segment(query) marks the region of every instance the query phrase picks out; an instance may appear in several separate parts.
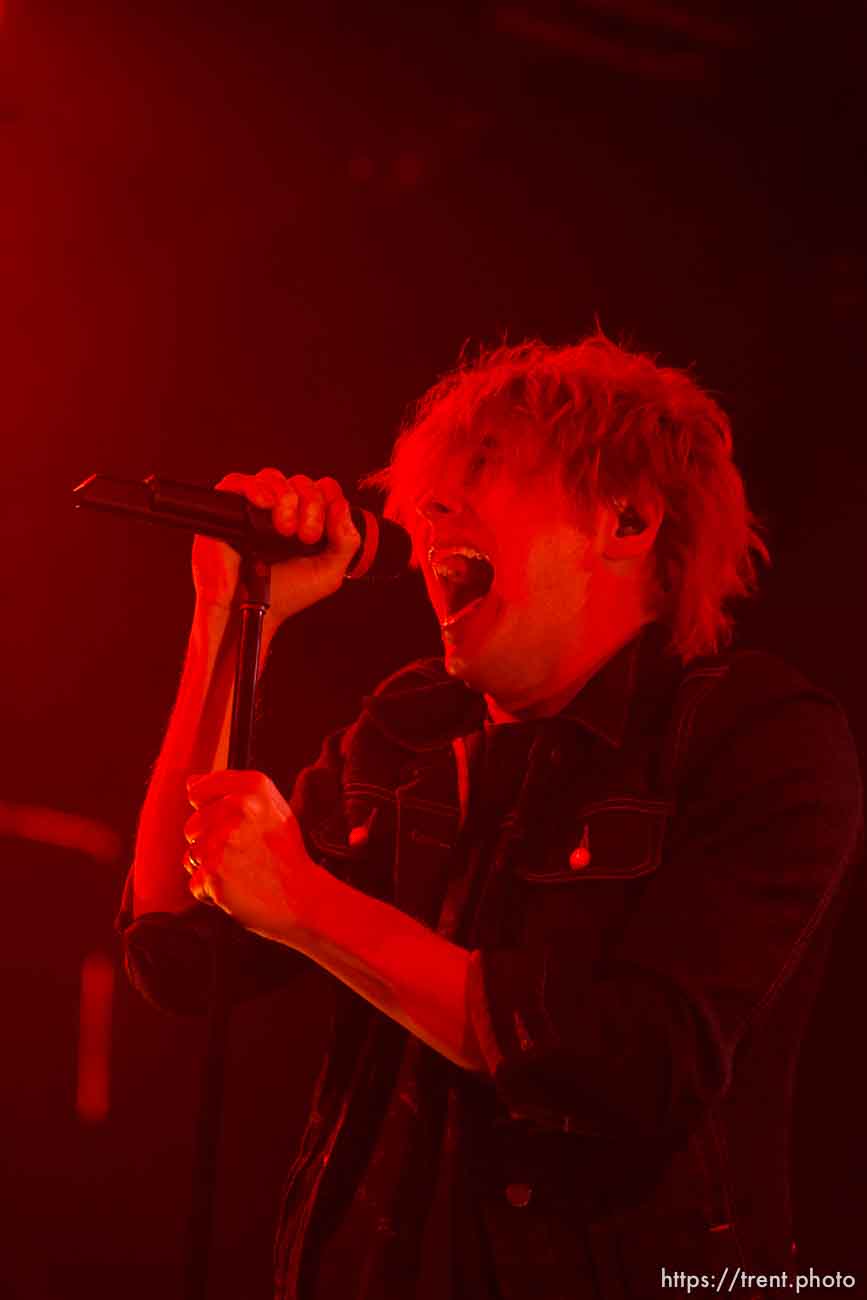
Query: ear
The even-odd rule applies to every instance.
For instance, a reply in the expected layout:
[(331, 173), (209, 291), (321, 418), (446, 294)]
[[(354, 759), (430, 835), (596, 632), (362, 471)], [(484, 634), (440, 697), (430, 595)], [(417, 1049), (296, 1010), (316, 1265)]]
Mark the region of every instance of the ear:
[(652, 501), (642, 501), (640, 505), (624, 500), (617, 500), (603, 507), (600, 528), (603, 558), (613, 563), (643, 559), (653, 547), (664, 515), (661, 505)]

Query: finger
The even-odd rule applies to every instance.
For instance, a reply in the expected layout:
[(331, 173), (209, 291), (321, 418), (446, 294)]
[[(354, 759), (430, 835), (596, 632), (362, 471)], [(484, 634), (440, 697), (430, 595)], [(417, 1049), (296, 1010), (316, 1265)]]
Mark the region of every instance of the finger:
[(185, 858), (189, 859), (193, 868), (207, 867), (212, 871), (217, 870), (223, 862), (227, 848), (234, 840), (239, 829), (245, 822), (243, 810), (235, 805), (235, 800), (230, 797), (211, 804), (202, 812), (193, 815), (202, 818), (202, 830), (187, 846)]
[(300, 540), (309, 544), (316, 542), (321, 538), (325, 522), (325, 512), (326, 504), (322, 491), (307, 475), (296, 475), (289, 480), (289, 484), (298, 494), (298, 510), (297, 533)]
[(285, 490), (288, 482), (287, 478), (280, 470), (273, 467), (265, 467), (256, 474), (255, 478), (258, 483), (269, 490), (274, 492), (278, 496)]
[(215, 490), (222, 491), (231, 491), (238, 492), (249, 480), (250, 476), (237, 472), (232, 472), (222, 477), (215, 485)]
[(319, 489), (327, 506), (337, 500), (343, 498), (344, 494), (340, 484), (337, 480), (332, 477), (323, 477), (315, 481), (315, 484)]
[(275, 470), (260, 471), (260, 477), (264, 475), (273, 476), (267, 480), (278, 491), (278, 499), (275, 506), (275, 524), (278, 517), (297, 510), (301, 493), (307, 496), (316, 491), (320, 494), (325, 508), (333, 501), (343, 498), (343, 491), (338, 481), (332, 477), (324, 477), (314, 481), (305, 475), (296, 475), (290, 480)]
[(293, 487), (286, 487), (273, 507), (272, 512), (273, 523), (278, 532), (287, 536), (294, 536), (297, 530), (299, 498), (298, 492)]
[(210, 829), (187, 848), (183, 861), (185, 869), (192, 871), (204, 869), (214, 873), (220, 870), (225, 860), (226, 853), (232, 842), (238, 827), (238, 818), (233, 824)]
[(255, 506), (262, 508), (271, 508), (279, 498), (282, 482), (278, 488), (268, 475), (279, 474), (279, 471), (262, 471), (265, 477), (234, 473), (224, 476), (216, 486), (216, 490), (236, 493), (242, 496)]
[[(259, 471), (255, 477), (257, 488), (256, 504), (267, 508), (271, 508), (275, 524), (279, 521), (277, 514), (285, 497), (292, 491), (289, 487), (289, 480), (281, 471), (273, 467), (266, 467)], [(294, 494), (297, 502), (297, 493)]]
[(207, 859), (212, 861), (217, 860), (222, 847), (226, 842), (251, 815), (255, 815), (263, 805), (260, 795), (249, 793), (243, 796), (226, 795), (211, 802), (190, 817), (184, 827), (184, 835), (188, 845), (193, 849), (195, 857), (201, 862)]
[(220, 906), (217, 883), (213, 877), (208, 875), (202, 868), (192, 874), (188, 886), (190, 892), (197, 901), (207, 904)]
[(293, 489), (300, 496), (316, 486), (310, 476), (303, 474), (295, 474), (286, 479), (285, 490)]
[(184, 837), (188, 844), (192, 845), (202, 836), (204, 829), (204, 820), (200, 812), (194, 812), (184, 825)]
[(282, 535), (291, 536), (298, 534), (302, 541), (311, 542), (318, 540), (322, 533), (320, 518), (324, 521), (324, 512), (328, 502), (341, 494), (340, 485), (332, 478), (325, 478), (315, 481), (306, 475), (298, 474), (289, 479), (276, 469), (268, 468), (260, 471), (256, 478), (268, 492), (273, 491), (275, 495), (273, 500), (266, 503), (271, 505), (274, 526)]
[(184, 870), (191, 876), (197, 871), (202, 869), (203, 864), (196, 851), (196, 846), (191, 846), (184, 855), (182, 862)]
[(240, 837), (256, 833), (250, 827), (260, 824), (265, 802), (257, 795), (248, 794), (240, 798), (236, 796), (226, 796), (211, 803), (199, 814), (203, 819), (202, 830), (189, 845), (188, 849), (199, 864), (208, 864), (213, 870), (222, 863), (228, 847), (237, 843)]
[(232, 796), (243, 798), (250, 795), (266, 795), (271, 784), (268, 778), (263, 773), (253, 770), (225, 769), (201, 775), (191, 775), (187, 780), (187, 792), (189, 801), (195, 809), (201, 809), (220, 799)]
[(343, 556), (348, 562), (361, 544), (361, 537), (353, 521), (349, 505), (342, 495), (327, 506), (325, 530), (328, 541), (328, 551)]

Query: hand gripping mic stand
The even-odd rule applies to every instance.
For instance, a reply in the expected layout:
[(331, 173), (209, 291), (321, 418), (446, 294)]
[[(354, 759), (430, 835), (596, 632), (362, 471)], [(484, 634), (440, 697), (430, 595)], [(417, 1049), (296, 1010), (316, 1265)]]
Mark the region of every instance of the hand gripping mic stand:
[[(231, 919), (218, 912), (213, 960), (214, 984), (207, 1024), (195, 1145), (186, 1268), (186, 1300), (206, 1300), (213, 1229), (218, 1155), (224, 1092), (226, 1050), (230, 1005), (227, 977), (227, 961)], [(242, 591), (240, 636), (236, 667), (228, 757), (229, 769), (247, 769), (251, 766), (255, 701), (264, 614), (270, 605), (270, 565), (253, 554), (242, 555), (241, 574)]]

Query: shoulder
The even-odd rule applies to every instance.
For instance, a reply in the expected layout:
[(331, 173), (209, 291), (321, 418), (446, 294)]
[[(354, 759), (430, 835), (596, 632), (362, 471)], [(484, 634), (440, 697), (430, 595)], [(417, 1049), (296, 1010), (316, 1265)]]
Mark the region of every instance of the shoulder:
[(813, 683), (798, 669), (777, 655), (755, 650), (742, 650), (694, 661), (686, 667), (679, 691), (678, 724), (681, 751), (689, 750), (689, 767), (725, 754), (746, 770), (754, 770), (759, 759), (782, 778), (788, 773), (812, 774), (824, 784), (831, 776), (860, 795), (860, 767), (857, 751), (843, 708), (831, 692)]
[(845, 716), (839, 703), (830, 692), (814, 684), (798, 669), (779, 656), (759, 650), (740, 650), (694, 660), (685, 668), (680, 692), (692, 702), (705, 728), (725, 732), (778, 711), (791, 714), (802, 711), (827, 715), (830, 725), (845, 725)]

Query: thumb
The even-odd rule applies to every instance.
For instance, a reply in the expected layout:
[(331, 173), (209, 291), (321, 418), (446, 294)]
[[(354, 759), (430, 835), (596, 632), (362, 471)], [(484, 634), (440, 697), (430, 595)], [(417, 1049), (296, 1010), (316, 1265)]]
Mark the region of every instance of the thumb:
[(329, 541), (328, 550), (333, 554), (338, 555), (348, 563), (361, 544), (362, 538), (352, 519), (351, 509), (346, 499), (332, 503), (328, 510), (329, 515), (327, 533)]

